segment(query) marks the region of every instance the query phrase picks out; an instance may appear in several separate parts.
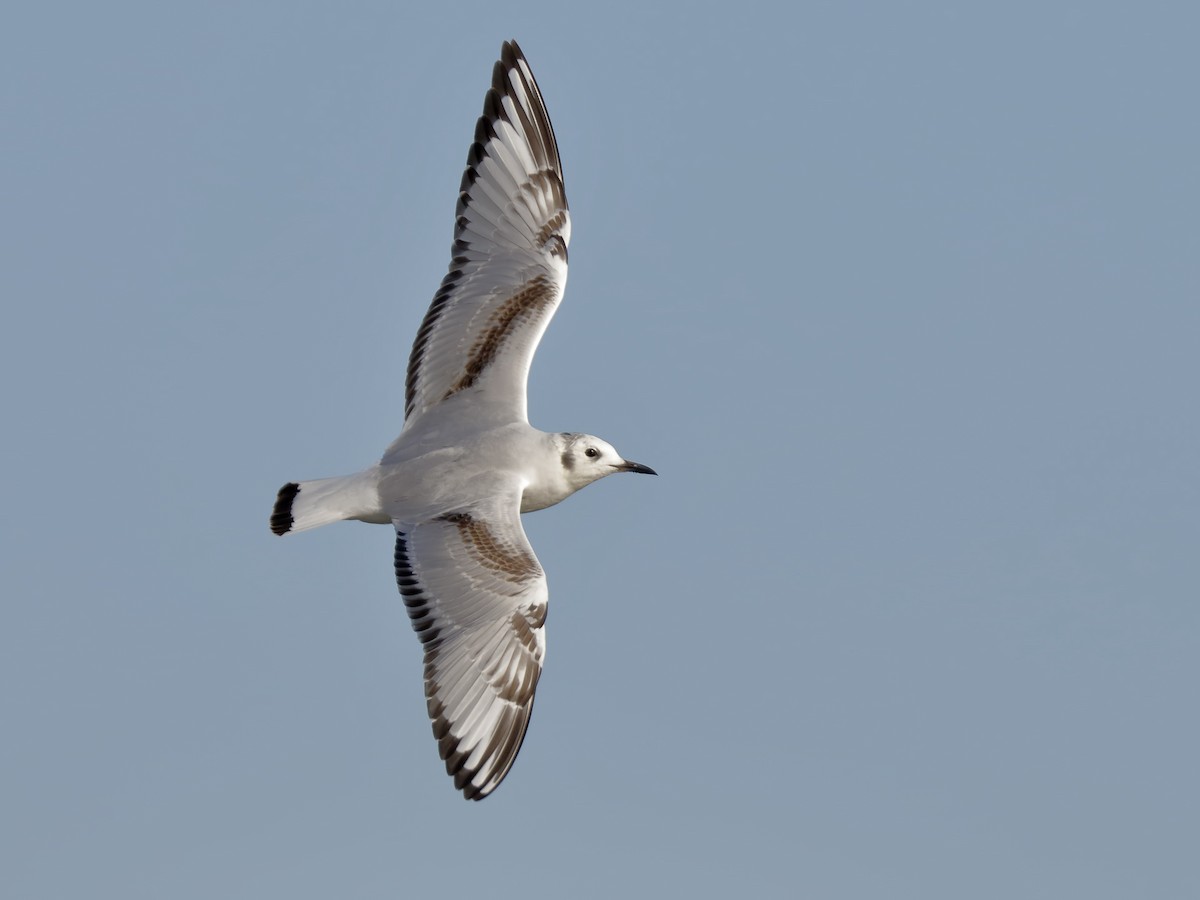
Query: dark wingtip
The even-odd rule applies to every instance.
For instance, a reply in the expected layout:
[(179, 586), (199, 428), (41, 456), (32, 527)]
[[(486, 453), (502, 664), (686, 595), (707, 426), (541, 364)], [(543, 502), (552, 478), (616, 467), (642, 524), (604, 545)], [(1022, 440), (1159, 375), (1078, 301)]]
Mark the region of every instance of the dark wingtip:
[(277, 535), (284, 535), (291, 530), (294, 520), (292, 514), (293, 502), (300, 490), (299, 484), (290, 482), (281, 487), (278, 492), (270, 522), (271, 531)]

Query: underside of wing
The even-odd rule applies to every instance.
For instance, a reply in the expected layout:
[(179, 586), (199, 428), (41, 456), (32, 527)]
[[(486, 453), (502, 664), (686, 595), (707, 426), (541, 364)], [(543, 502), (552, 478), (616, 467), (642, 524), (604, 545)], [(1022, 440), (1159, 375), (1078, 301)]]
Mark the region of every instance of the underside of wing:
[(451, 265), (416, 337), (409, 360), (406, 389), (406, 427), (449, 398), (464, 394), (490, 418), (527, 421), (525, 394), (528, 371), (538, 343), (561, 298), (566, 280), (570, 223), (557, 144), (538, 86), (518, 46), (510, 41), (503, 46), (476, 130), (460, 190)]
[(395, 570), (398, 584), (416, 633), (423, 644), (425, 693), (435, 738), (449, 774), (467, 799), (480, 800), (496, 788), (510, 770), (526, 734), (545, 651), (546, 579), (519, 524), (519, 493), (515, 492), (502, 503), (490, 503), (416, 524), (396, 522)]

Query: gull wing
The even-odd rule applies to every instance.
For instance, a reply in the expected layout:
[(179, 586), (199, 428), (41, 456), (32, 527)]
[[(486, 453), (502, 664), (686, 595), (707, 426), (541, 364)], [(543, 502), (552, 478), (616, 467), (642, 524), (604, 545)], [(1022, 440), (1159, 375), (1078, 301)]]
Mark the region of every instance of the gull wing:
[(526, 421), (526, 382), (534, 351), (561, 298), (566, 282), (570, 223), (555, 135), (534, 77), (516, 42), (506, 42), (494, 70), (461, 184), (450, 267), (414, 341), (407, 370), (405, 429), (413, 427), (425, 414), (454, 396), (469, 405), (472, 420)]
[(398, 585), (416, 633), (423, 644), (425, 693), (439, 752), (454, 783), (467, 799), (480, 800), (496, 788), (510, 770), (525, 736), (545, 653), (546, 579), (520, 524), (520, 490), (513, 489), (474, 506), (419, 523), (396, 522), (395, 567)]

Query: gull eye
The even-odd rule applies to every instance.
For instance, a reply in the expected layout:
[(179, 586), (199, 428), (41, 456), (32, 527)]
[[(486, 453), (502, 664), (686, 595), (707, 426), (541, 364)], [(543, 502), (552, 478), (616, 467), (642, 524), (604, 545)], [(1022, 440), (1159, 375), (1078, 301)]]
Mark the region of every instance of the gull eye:
[(599, 456), (599, 452), (595, 447), (590, 447), (585, 450), (585, 456), (589, 458), (595, 458)]

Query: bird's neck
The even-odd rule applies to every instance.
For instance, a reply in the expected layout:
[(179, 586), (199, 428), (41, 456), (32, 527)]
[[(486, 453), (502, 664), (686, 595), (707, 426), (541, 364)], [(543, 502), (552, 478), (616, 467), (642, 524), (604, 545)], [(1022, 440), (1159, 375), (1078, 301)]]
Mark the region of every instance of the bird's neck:
[(529, 483), (522, 495), (521, 513), (530, 512), (557, 504), (585, 485), (572, 483), (569, 470), (562, 465), (565, 447), (560, 435), (551, 433), (541, 433), (537, 448), (532, 451), (537, 458), (535, 464), (530, 467)]

